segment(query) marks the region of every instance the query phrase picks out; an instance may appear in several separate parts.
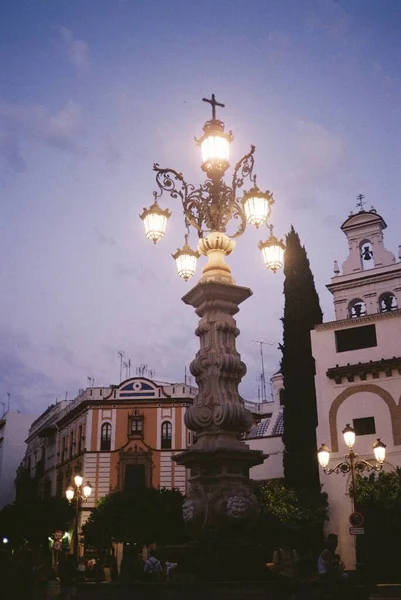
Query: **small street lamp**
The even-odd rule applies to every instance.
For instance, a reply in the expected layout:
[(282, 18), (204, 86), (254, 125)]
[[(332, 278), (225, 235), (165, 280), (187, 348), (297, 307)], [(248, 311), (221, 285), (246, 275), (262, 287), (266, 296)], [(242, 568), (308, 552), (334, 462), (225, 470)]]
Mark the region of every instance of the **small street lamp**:
[[(372, 463), (360, 457), (354, 450), (355, 438), (355, 431), (348, 423), (342, 432), (346, 444), (348, 448), (348, 452), (342, 460), (329, 469), (330, 451), (326, 444), (322, 444), (318, 451), (318, 460), (325, 474), (329, 475), (333, 473), (340, 474), (338, 473), (346, 474), (351, 473), (352, 488), (355, 495), (355, 475), (360, 474), (366, 471), (381, 471), (385, 460), (386, 452), (386, 445), (378, 438), (373, 445), (373, 452), (377, 463)], [(354, 497), (352, 497), (352, 506), (354, 511)]]
[(79, 514), (79, 508), (80, 502), (85, 502), (89, 497), (92, 491), (92, 485), (88, 482), (83, 486), (83, 477), (77, 473), (74, 478), (74, 482), (75, 488), (71, 485), (68, 487), (65, 493), (70, 505), (75, 498), (75, 513), (74, 536), (74, 556), (77, 562), (79, 558), (78, 526)]

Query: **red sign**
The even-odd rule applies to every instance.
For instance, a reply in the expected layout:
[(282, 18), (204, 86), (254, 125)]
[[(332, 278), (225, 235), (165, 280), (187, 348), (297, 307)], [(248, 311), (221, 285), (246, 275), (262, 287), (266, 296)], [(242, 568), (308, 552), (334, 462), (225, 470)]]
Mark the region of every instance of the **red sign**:
[(363, 526), (364, 522), (364, 518), (362, 514), (358, 512), (354, 512), (350, 515), (349, 520), (349, 522), (352, 528), (360, 528)]

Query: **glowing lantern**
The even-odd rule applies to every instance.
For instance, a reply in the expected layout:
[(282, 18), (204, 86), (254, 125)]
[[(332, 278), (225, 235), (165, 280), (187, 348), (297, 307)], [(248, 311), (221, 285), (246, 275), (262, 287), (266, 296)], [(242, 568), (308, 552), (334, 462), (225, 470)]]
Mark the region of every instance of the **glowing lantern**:
[(355, 431), (348, 423), (342, 432), (344, 439), (345, 442), (349, 449), (350, 449), (354, 446), (355, 442)]
[(74, 488), (73, 490), (72, 486), (69, 486), (66, 491), (66, 497), (69, 502), (71, 502), (73, 500), (74, 496)]
[(180, 277), (181, 277), (186, 281), (193, 276), (196, 270), (197, 260), (200, 256), (198, 252), (193, 250), (188, 244), (188, 237), (186, 234), (185, 239), (185, 243), (182, 249), (177, 249), (176, 253), (172, 255), (173, 258), (176, 262), (177, 271)]
[(373, 445), (373, 449), (376, 460), (379, 464), (383, 464), (386, 454), (386, 444), (385, 444), (378, 438), (376, 442)]
[(330, 451), (326, 444), (322, 444), (318, 451), (318, 459), (319, 463), (323, 469), (326, 468), (329, 463), (330, 457)]
[(148, 239), (152, 240), (155, 244), (164, 236), (168, 219), (170, 218), (171, 212), (167, 209), (164, 210), (156, 202), (148, 209), (144, 208), (143, 212), (140, 216), (144, 223), (145, 229), (145, 234)]
[(243, 206), (248, 223), (255, 225), (257, 229), (261, 225), (266, 223), (271, 213), (271, 205), (275, 202), (270, 192), (263, 193), (256, 185), (250, 190), (244, 193), (243, 200)]
[(266, 267), (272, 270), (274, 273), (283, 266), (284, 261), (284, 257), (285, 245), (282, 240), (277, 239), (277, 237), (273, 235), (273, 226), (270, 226), (270, 235), (268, 239), (264, 242), (260, 241), (258, 246), (262, 253), (263, 259)]
[(86, 498), (88, 498), (90, 495), (92, 491), (92, 487), (90, 483), (89, 482), (85, 482), (87, 483), (83, 486), (83, 496)]

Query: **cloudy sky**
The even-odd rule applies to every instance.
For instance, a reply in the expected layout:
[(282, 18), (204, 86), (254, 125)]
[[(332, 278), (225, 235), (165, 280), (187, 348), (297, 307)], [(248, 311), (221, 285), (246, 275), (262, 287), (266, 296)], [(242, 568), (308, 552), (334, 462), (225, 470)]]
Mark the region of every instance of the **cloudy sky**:
[[(202, 180), (199, 151), (193, 140), (211, 114), (201, 98), (214, 92), (227, 107), (219, 113), (236, 137), (231, 148), (233, 163), (255, 143), (259, 186), (273, 190), (276, 200), (272, 217), (276, 233), (284, 235), (293, 223), (307, 249), (326, 320), (333, 319), (332, 299), (324, 286), (332, 275), (334, 259), (341, 263), (347, 256), (347, 243), (339, 227), (353, 208), (359, 192), (381, 213), (389, 225), (386, 238), (388, 248), (397, 252), (401, 211), (400, 196), (401, 2), (397, 0), (206, 0), (2, 0), (0, 10), (0, 399), (5, 402), (10, 391), (12, 408), (38, 414), (57, 398), (72, 397), (94, 376), (96, 386), (119, 382), (119, 349), (132, 361), (131, 375), (141, 363), (155, 371), (158, 379), (183, 380), (184, 370), (197, 350), (196, 315), (179, 300), (191, 286), (178, 278), (171, 255), (182, 244), (184, 232), (179, 202), (168, 200), (172, 215), (166, 236), (156, 247), (145, 239), (139, 213), (151, 203), (154, 186), (153, 162), (178, 169), (194, 184)], [(237, 319), (241, 334), (237, 345), (249, 369), (240, 390), (249, 399), (256, 399), (260, 369), (259, 346), (251, 340), (263, 340), (267, 374), (278, 369), (282, 306), (282, 273), (272, 274), (264, 268), (256, 243), (268, 234), (248, 228), (230, 260), (237, 283), (251, 287), (255, 295), (244, 304)]]

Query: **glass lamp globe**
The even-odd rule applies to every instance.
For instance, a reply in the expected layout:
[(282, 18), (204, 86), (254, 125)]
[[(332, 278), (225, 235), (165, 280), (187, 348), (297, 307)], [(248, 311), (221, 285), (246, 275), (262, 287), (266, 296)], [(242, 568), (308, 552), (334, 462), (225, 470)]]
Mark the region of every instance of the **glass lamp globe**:
[(342, 432), (344, 439), (345, 442), (349, 449), (350, 449), (354, 446), (355, 442), (355, 431), (348, 423)]
[(88, 498), (90, 495), (92, 491), (92, 486), (89, 482), (85, 482), (87, 483), (83, 486), (83, 494), (85, 498)]
[(256, 185), (250, 190), (244, 193), (243, 200), (243, 205), (246, 218), (249, 223), (256, 226), (258, 228), (267, 222), (271, 212), (271, 205), (275, 202), (272, 196), (269, 192), (263, 193)]
[(193, 276), (196, 270), (197, 260), (200, 256), (198, 252), (193, 250), (187, 243), (187, 235), (185, 238), (185, 243), (182, 249), (177, 249), (176, 253), (172, 255), (173, 258), (176, 262), (177, 271), (180, 277), (181, 277), (186, 281)]
[(229, 165), (229, 147), (233, 137), (232, 132), (226, 133), (224, 130), (224, 123), (216, 119), (212, 119), (205, 124), (203, 128), (204, 133), (199, 140), (196, 140), (201, 149), (202, 163), (202, 169), (207, 173), (213, 171), (220, 173), (224, 173)]
[(383, 464), (386, 454), (386, 444), (385, 444), (378, 438), (376, 442), (373, 445), (373, 449), (376, 460), (379, 464)]
[(326, 468), (329, 463), (330, 457), (330, 451), (326, 444), (322, 444), (318, 451), (318, 461), (322, 468)]
[(72, 486), (69, 486), (65, 492), (67, 500), (70, 502), (73, 500), (74, 496), (74, 488), (73, 490)]
[(81, 487), (83, 481), (83, 477), (81, 475), (77, 474), (74, 478), (74, 482), (75, 484), (78, 488)]
[(284, 258), (285, 244), (275, 236), (271, 233), (268, 239), (264, 242), (260, 241), (258, 246), (262, 253), (263, 258), (265, 265), (268, 269), (271, 269), (274, 273), (283, 266), (284, 262)]
[(146, 237), (151, 240), (156, 244), (165, 234), (168, 219), (170, 218), (171, 212), (167, 209), (163, 210), (155, 201), (149, 209), (144, 208), (143, 212), (140, 216), (144, 223)]

